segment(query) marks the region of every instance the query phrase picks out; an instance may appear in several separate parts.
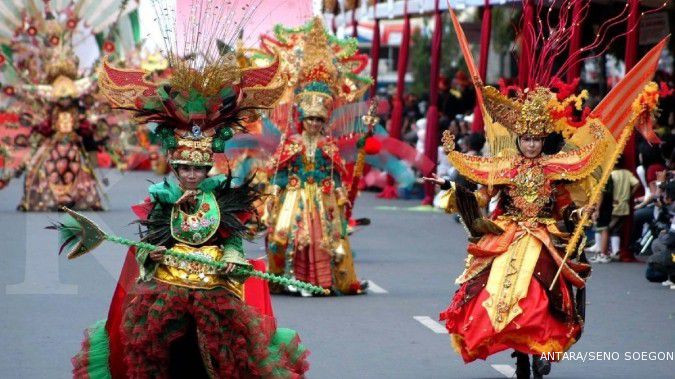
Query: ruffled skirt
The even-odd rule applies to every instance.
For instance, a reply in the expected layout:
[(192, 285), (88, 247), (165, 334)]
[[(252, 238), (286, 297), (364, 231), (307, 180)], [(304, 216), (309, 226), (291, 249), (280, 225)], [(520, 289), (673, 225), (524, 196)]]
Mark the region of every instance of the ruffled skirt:
[[(214, 378), (299, 378), (308, 370), (308, 364), (306, 358), (309, 353), (301, 344), (296, 333), (288, 329), (277, 329), (273, 318), (261, 314), (223, 289), (199, 290), (157, 283), (138, 284), (136, 294), (127, 307), (122, 325), (122, 340), (124, 348), (124, 359), (128, 369), (127, 378), (168, 378), (175, 375), (176, 360), (192, 360), (186, 363), (187, 367), (198, 365), (201, 371)], [(82, 351), (73, 358), (74, 378), (100, 378), (111, 377), (108, 368), (107, 339), (104, 323), (99, 323), (87, 331)], [(194, 343), (190, 348), (176, 349), (189, 336), (194, 336)]]
[(528, 290), (527, 296), (520, 300), (519, 305), (524, 312), (516, 317), (498, 333), (493, 327), (487, 312), (481, 304), (490, 296), (484, 288), (471, 300), (465, 303), (460, 300), (466, 295), (467, 283), (463, 284), (456, 293), (450, 306), (440, 314), (440, 319), (446, 322), (445, 326), (451, 335), (452, 344), (466, 363), (479, 359), (485, 359), (491, 355), (507, 349), (512, 349), (529, 354), (536, 354), (567, 351), (571, 345), (575, 343), (581, 331), (581, 326), (576, 322), (564, 323), (555, 318), (549, 310), (549, 301), (545, 290), (538, 280), (532, 278)]

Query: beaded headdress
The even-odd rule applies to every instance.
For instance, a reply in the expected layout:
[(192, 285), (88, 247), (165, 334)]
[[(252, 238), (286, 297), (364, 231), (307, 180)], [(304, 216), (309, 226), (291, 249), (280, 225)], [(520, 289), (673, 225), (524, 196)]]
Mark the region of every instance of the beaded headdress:
[(4, 48), (0, 55), (0, 81), (4, 95), (11, 96), (15, 95), (35, 97), (42, 101), (53, 101), (64, 97), (77, 98), (94, 90), (94, 79), (81, 73), (79, 69), (79, 60), (73, 49), (73, 40), (76, 35), (81, 37), (85, 24), (88, 32), (98, 35), (106, 35), (115, 23), (136, 9), (137, 4), (124, 0), (84, 0), (76, 1), (27, 0), (15, 1), (13, 5), (0, 6), (0, 43)]
[[(226, 141), (237, 132), (245, 132), (244, 123), (256, 118), (258, 109), (273, 107), (285, 90), (284, 84), (277, 76), (279, 65), (277, 60), (264, 67), (241, 67), (235, 52), (232, 48), (246, 20), (250, 18), (256, 7), (245, 5), (243, 21), (235, 22), (221, 16), (229, 10), (205, 0), (192, 2), (189, 19), (181, 32), (176, 31), (176, 10), (165, 4), (160, 7), (158, 17), (166, 49), (163, 53), (171, 72), (166, 81), (154, 84), (146, 80), (148, 73), (143, 70), (116, 69), (105, 61), (99, 71), (99, 79), (101, 91), (115, 107), (132, 110), (140, 122), (158, 124), (154, 131), (168, 154), (170, 163), (203, 166), (211, 166), (214, 161), (213, 153), (223, 152)], [(185, 39), (179, 44), (176, 39), (179, 33)]]
[(316, 17), (299, 28), (286, 28), (280, 25), (276, 25), (274, 36), (262, 36), (262, 47), (268, 54), (280, 56), (282, 74), (287, 82), (288, 89), (293, 91), (301, 119), (308, 117), (319, 117), (329, 120), (332, 109), (338, 104), (352, 102), (360, 98), (372, 82), (369, 77), (359, 75), (367, 66), (368, 56), (358, 53), (357, 42), (354, 38), (339, 39), (327, 32), (320, 17)]
[[(474, 63), (463, 32), (455, 15), (451, 12), (456, 31), (479, 98), (479, 105), (485, 118), (486, 135), (492, 155), (509, 155), (517, 152), (513, 137), (525, 135), (545, 136), (554, 132), (560, 132), (567, 141), (581, 127), (589, 124), (588, 117), (597, 116), (597, 112), (581, 108), (588, 95), (586, 91), (575, 94), (578, 78), (566, 83), (560, 79), (573, 67), (583, 61), (603, 54), (614, 40), (625, 35), (628, 31), (616, 32), (614, 27), (628, 18), (628, 6), (618, 15), (601, 25), (592, 43), (569, 52), (570, 42), (577, 37), (578, 27), (588, 14), (590, 3), (561, 0), (548, 4), (541, 0), (534, 1), (534, 10), (549, 6), (549, 12), (556, 8), (558, 14), (556, 24), (547, 18), (546, 23), (528, 20), (533, 6), (532, 2), (523, 0), (524, 27), (519, 34), (521, 49), (520, 59), (523, 72), (519, 72), (518, 84), (501, 91), (483, 84)], [(660, 10), (662, 7), (645, 12), (650, 13)]]

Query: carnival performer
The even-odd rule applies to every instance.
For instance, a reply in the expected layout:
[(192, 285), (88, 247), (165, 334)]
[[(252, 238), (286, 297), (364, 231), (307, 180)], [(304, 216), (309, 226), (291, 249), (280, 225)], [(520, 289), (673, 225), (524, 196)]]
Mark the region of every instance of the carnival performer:
[[(308, 353), (294, 331), (276, 328), (274, 318), (260, 313), (243, 301), (242, 277), (237, 271), (250, 265), (244, 258), (242, 239), (248, 235), (247, 221), (255, 216), (254, 204), (260, 196), (247, 179), (238, 188), (232, 185), (233, 177), (226, 175), (208, 176), (216, 153), (222, 153), (225, 142), (257, 116), (257, 109), (273, 107), (282, 93), (277, 74), (278, 64), (269, 67), (240, 69), (232, 50), (221, 45), (233, 42), (243, 25), (237, 25), (237, 29), (223, 27), (220, 9), (205, 1), (194, 5), (194, 12), (209, 22), (186, 25), (187, 35), (200, 35), (198, 39), (187, 39), (185, 50), (198, 53), (200, 59), (184, 60), (182, 51), (175, 51), (174, 29), (162, 30), (172, 72), (166, 81), (159, 83), (146, 82), (147, 72), (117, 69), (105, 62), (98, 73), (100, 89), (114, 107), (132, 111), (140, 123), (157, 123), (155, 131), (165, 151), (177, 181), (165, 180), (149, 187), (150, 198), (139, 224), (144, 225), (143, 241), (159, 247), (155, 249), (140, 248), (134, 252), (139, 268), (137, 282), (128, 289), (123, 282), (128, 265), (123, 270), (107, 319), (87, 330), (82, 349), (73, 359), (75, 377), (177, 378), (181, 377), (236, 378), (301, 378), (308, 367), (306, 359)], [(175, 25), (175, 10), (157, 16), (168, 25)], [(55, 227), (62, 233), (69, 230), (61, 223)], [(213, 268), (219, 262), (222, 268)]]
[[(526, 90), (518, 88), (514, 97), (480, 82), (459, 24), (451, 11), (458, 36), (471, 72), (484, 116), (491, 155), (483, 157), (470, 156), (454, 151), (454, 140), (448, 132), (443, 139), (448, 161), (467, 179), (482, 186), (476, 192), (435, 176), (425, 179), (447, 190), (445, 210), (459, 213), (470, 235), (465, 269), (456, 282), (460, 285), (449, 306), (440, 316), (451, 336), (452, 345), (467, 363), (507, 349), (514, 349), (517, 378), (540, 378), (550, 372), (551, 365), (548, 359), (568, 350), (580, 337), (584, 326), (585, 282), (591, 269), (583, 255), (583, 241), (579, 244), (583, 229), (594, 210), (610, 172), (632, 131), (632, 125), (641, 117), (650, 117), (655, 107), (654, 97), (658, 91), (648, 80), (654, 72), (663, 41), (625, 79), (636, 87), (619, 83), (596, 108), (579, 119), (570, 116), (575, 110), (580, 112), (585, 93), (574, 95), (575, 86), (561, 82), (552, 70), (543, 70), (548, 45), (536, 49), (542, 54), (530, 63), (533, 74)], [(545, 152), (544, 148), (553, 132), (564, 136), (564, 144)], [(481, 211), (494, 196), (498, 199), (497, 207), (487, 218)], [(613, 106), (618, 102), (628, 102), (628, 106), (619, 109)], [(545, 41), (559, 40), (560, 35), (553, 35)], [(564, 27), (550, 32), (563, 34)]]
[[(0, 96), (4, 113), (19, 115), (17, 124), (8, 123), (2, 127), (31, 128), (29, 141), (32, 152), (20, 165), (25, 172), (24, 193), (18, 209), (25, 211), (55, 211), (64, 206), (79, 210), (103, 210), (102, 191), (94, 171), (95, 163), (90, 161), (89, 153), (106, 148), (107, 132), (98, 121), (105, 121), (106, 114), (101, 114), (92, 94), (96, 89), (94, 77), (83, 75), (79, 68), (79, 59), (73, 50), (73, 37), (82, 31), (83, 24), (96, 25), (91, 33), (103, 33), (115, 20), (99, 10), (83, 11), (85, 0), (76, 6), (72, 3), (53, 4), (49, 0), (39, 2), (30, 0), (21, 7), (0, 7), (0, 17), (9, 24), (0, 31), (0, 41), (10, 54), (0, 56), (0, 74), (3, 90)], [(125, 14), (125, 2), (121, 0), (106, 0), (99, 6), (120, 9), (119, 15)]]
[[(267, 238), (270, 272), (282, 274), (329, 289), (335, 294), (363, 294), (368, 283), (359, 281), (356, 274), (347, 231), (346, 207), (350, 206), (348, 195), (347, 171), (337, 145), (330, 135), (327, 125), (336, 102), (346, 102), (355, 98), (349, 95), (349, 86), (341, 86), (346, 74), (335, 62), (338, 58), (329, 37), (320, 19), (316, 18), (297, 30), (296, 40), (302, 43), (302, 58), (298, 63), (295, 85), (294, 100), (296, 106), (299, 134), (290, 136), (283, 141), (270, 164), (271, 197), (268, 201), (268, 231)], [(362, 93), (367, 87), (363, 86), (354, 91)], [(283, 288), (288, 292), (298, 292), (293, 288)], [(310, 296), (306, 291), (300, 291), (303, 296)]]

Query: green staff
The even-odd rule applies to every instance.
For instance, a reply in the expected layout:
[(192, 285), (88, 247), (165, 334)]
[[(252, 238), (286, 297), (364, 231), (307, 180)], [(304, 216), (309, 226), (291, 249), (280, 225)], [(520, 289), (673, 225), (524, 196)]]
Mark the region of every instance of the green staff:
[[(61, 209), (67, 213), (63, 220), (47, 228), (59, 231), (61, 250), (68, 248), (68, 259), (73, 259), (90, 252), (106, 240), (123, 245), (136, 247), (149, 250), (157, 250), (158, 246), (143, 242), (131, 240), (103, 232), (96, 224), (86, 217), (70, 209), (65, 207)], [(237, 266), (232, 273), (238, 275), (256, 277), (277, 284), (285, 286), (293, 286), (318, 294), (328, 294), (327, 289), (294, 279), (259, 271), (246, 267)], [(211, 260), (207, 258), (183, 253), (167, 249), (164, 254), (189, 262), (194, 262), (218, 269), (224, 269), (228, 263)]]

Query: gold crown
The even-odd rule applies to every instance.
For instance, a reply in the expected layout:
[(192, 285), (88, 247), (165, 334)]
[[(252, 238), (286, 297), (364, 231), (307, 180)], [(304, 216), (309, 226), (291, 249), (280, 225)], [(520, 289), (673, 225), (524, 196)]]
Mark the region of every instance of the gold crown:
[(175, 148), (168, 151), (170, 164), (179, 164), (199, 166), (211, 166), (214, 161), (214, 154), (212, 146), (215, 129), (211, 129), (203, 130), (199, 125), (193, 125), (191, 130), (177, 130), (173, 133), (176, 140), (176, 144)]
[(302, 113), (302, 118), (311, 117), (320, 117), (327, 121), (332, 109), (333, 101), (333, 97), (330, 95), (322, 92), (308, 91), (300, 92), (296, 97), (296, 101)]
[(78, 97), (78, 91), (76, 85), (72, 79), (64, 75), (60, 75), (53, 81), (52, 86), (52, 94), (53, 98), (58, 99), (69, 97), (73, 98)]
[(333, 94), (339, 93), (339, 75), (338, 70), (333, 60), (333, 56), (323, 24), (320, 18), (314, 18), (311, 24), (311, 28), (304, 38), (303, 60), (299, 75), (299, 85), (302, 86), (314, 82), (320, 82), (326, 84), (330, 89)]
[(78, 75), (78, 70), (79, 60), (70, 49), (58, 49), (51, 53), (51, 55), (45, 65), (45, 71), (47, 75), (47, 81), (50, 83), (54, 81), (60, 76), (64, 76), (74, 80)]
[(543, 87), (537, 87), (533, 90), (526, 90), (522, 97), (518, 98), (510, 98), (499, 92), (496, 88), (486, 85), (483, 89), (483, 97), (486, 110), (492, 119), (511, 131), (520, 136), (524, 135), (545, 136), (555, 131), (555, 124), (551, 114), (557, 107), (559, 103), (556, 98), (556, 95), (547, 88)]

